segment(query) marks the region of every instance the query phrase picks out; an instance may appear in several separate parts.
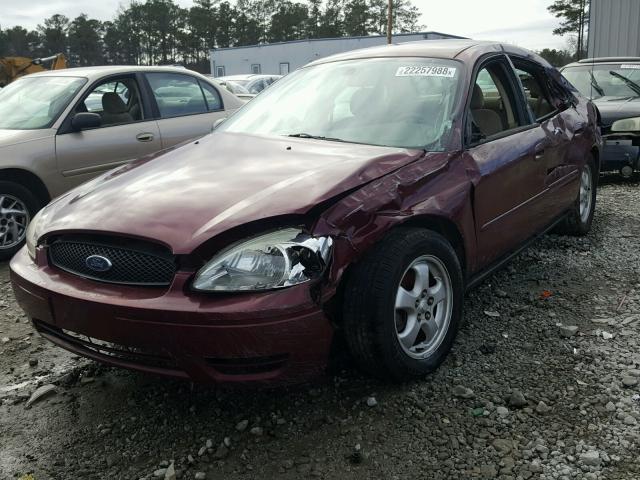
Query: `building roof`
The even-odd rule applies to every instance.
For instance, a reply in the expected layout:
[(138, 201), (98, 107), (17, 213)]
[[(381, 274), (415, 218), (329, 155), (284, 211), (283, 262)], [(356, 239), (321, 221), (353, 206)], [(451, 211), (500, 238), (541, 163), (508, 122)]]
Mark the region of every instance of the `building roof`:
[[(336, 37), (316, 38), (312, 38), (295, 40), (269, 43), (247, 45), (230, 47), (216, 48), (211, 48), (210, 51), (217, 51), (233, 50), (259, 47), (263, 48), (272, 46), (311, 42), (336, 41), (354, 39), (386, 38), (386, 35), (368, 35), (364, 36), (350, 36)], [(393, 38), (406, 37), (420, 35), (438, 35), (452, 39), (465, 39), (466, 37), (457, 36), (435, 31), (429, 31), (425, 32), (405, 33), (393, 34)]]

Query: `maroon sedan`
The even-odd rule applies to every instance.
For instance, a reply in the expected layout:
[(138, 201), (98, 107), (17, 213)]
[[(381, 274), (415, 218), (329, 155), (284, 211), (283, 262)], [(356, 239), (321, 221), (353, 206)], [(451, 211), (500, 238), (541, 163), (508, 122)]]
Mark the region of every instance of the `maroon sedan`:
[(439, 366), (450, 349), (462, 318), (464, 293), (537, 236), (554, 227), (570, 235), (585, 235), (590, 229), (595, 204), (600, 144), (596, 110), (543, 59), (523, 49), (494, 43), (446, 40), (417, 42), (356, 51), (319, 60), (282, 79), (219, 126), (211, 135), (162, 155), (116, 169), (58, 198), (32, 220), (25, 248), (10, 262), (15, 295), (40, 334), (66, 349), (109, 364), (200, 381), (233, 382), (299, 381), (324, 370), (336, 334), (344, 335), (350, 352), (362, 368), (376, 375), (397, 380), (419, 377)]

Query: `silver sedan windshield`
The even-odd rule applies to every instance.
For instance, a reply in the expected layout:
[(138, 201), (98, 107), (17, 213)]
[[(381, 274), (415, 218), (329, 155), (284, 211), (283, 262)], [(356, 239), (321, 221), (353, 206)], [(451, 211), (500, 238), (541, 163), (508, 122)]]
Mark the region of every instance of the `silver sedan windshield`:
[(19, 130), (49, 128), (87, 80), (83, 78), (60, 76), (35, 76), (18, 79), (0, 91), (0, 129), (10, 129)]
[(281, 79), (220, 126), (220, 130), (252, 134), (293, 136), (386, 146), (442, 150), (451, 127), (454, 108), (458, 96), (461, 64), (452, 60), (398, 57), (392, 58), (362, 59), (334, 62), (303, 68)]

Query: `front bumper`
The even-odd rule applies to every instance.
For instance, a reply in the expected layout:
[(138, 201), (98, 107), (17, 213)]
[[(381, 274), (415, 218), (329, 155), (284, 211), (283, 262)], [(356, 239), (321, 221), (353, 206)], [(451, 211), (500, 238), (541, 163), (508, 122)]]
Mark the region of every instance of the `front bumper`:
[(601, 171), (618, 171), (626, 166), (630, 166), (634, 171), (640, 169), (640, 136), (627, 136), (612, 134), (603, 137), (603, 146), (601, 162)]
[(186, 287), (192, 273), (179, 271), (169, 289), (147, 288), (111, 285), (88, 280), (48, 266), (41, 251), (35, 264), (24, 248), (11, 260), (11, 279), (17, 301), (34, 323), (35, 328), (47, 339), (75, 353), (115, 366), (202, 382), (229, 383), (297, 383), (322, 373), (327, 363), (333, 331), (329, 321), (318, 304), (311, 297), (309, 285), (300, 285), (279, 291), (230, 295), (213, 295), (191, 294)]

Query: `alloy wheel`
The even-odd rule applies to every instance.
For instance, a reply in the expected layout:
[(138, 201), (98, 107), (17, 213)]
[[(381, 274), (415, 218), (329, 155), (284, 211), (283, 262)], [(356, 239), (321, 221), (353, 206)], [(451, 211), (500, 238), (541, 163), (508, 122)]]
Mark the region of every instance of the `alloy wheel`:
[(415, 359), (423, 359), (433, 354), (438, 348), (446, 336), (451, 320), (453, 301), (453, 292), (451, 278), (443, 262), (434, 256), (424, 255), (413, 261), (406, 270), (397, 289), (395, 304), (395, 321), (396, 333), (399, 343), (406, 354)]
[(21, 243), (25, 238), (27, 226), (29, 222), (30, 218), (29, 212), (24, 202), (11, 195), (5, 194), (0, 196), (0, 250), (5, 249), (10, 249)]
[(581, 179), (579, 197), (579, 213), (581, 222), (583, 223), (587, 222), (591, 212), (592, 204), (592, 173), (589, 165), (585, 165), (581, 175)]

